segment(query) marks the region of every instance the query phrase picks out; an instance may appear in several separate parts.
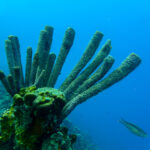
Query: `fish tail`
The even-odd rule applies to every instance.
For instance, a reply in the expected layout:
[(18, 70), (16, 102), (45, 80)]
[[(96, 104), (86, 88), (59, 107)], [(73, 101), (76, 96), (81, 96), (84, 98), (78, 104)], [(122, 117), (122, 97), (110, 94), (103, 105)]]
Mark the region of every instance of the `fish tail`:
[(125, 120), (122, 118), (120, 118), (119, 122), (123, 124), (124, 124)]

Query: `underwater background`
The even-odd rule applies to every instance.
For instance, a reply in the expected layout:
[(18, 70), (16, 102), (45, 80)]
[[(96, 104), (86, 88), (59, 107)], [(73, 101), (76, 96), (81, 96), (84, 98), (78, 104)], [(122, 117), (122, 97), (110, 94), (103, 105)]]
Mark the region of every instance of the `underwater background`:
[[(95, 143), (97, 144), (100, 150), (150, 150), (150, 91), (149, 87), (150, 83), (150, 14), (150, 2), (147, 0), (93, 0), (25, 0), (0, 0), (0, 70), (4, 70), (8, 74), (4, 45), (4, 40), (6, 40), (9, 35), (17, 35), (20, 41), (23, 65), (25, 65), (26, 51), (27, 47), (31, 46), (35, 53), (40, 32), (46, 24), (54, 27), (54, 36), (51, 50), (58, 54), (61, 45), (65, 30), (69, 27), (74, 28), (76, 32), (74, 44), (63, 67), (62, 73), (57, 82), (57, 87), (60, 85), (70, 72), (80, 58), (93, 34), (98, 30), (102, 32), (104, 36), (101, 46), (104, 44), (107, 39), (111, 39), (112, 43), (112, 49), (111, 54), (116, 60), (114, 65), (111, 70), (119, 66), (120, 63), (132, 52), (138, 53), (142, 60), (142, 64), (132, 73), (125, 79), (82, 104), (73, 111), (69, 117), (72, 122), (83, 131), (90, 135)], [(120, 117), (139, 126), (149, 135), (145, 138), (138, 137), (130, 133), (123, 125), (119, 123)]]

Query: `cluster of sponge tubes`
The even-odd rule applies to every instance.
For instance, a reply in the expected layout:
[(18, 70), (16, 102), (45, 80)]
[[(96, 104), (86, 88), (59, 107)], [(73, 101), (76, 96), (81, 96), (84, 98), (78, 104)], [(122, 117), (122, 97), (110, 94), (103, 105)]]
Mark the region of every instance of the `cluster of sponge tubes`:
[[(95, 95), (116, 83), (125, 77), (131, 72), (140, 64), (141, 60), (135, 53), (131, 53), (121, 64), (120, 66), (103, 79), (105, 75), (111, 68), (114, 62), (114, 58), (108, 54), (111, 52), (111, 41), (109, 40), (104, 44), (93, 60), (89, 63), (98, 48), (103, 36), (102, 32), (96, 31), (85, 50), (82, 56), (69, 75), (60, 86), (59, 90), (65, 94), (67, 102), (62, 112), (62, 120), (69, 115), (72, 110), (78, 105)], [(22, 87), (27, 87), (33, 85), (39, 88), (42, 87), (50, 87), (54, 88), (56, 82), (61, 71), (66, 58), (73, 44), (75, 32), (72, 28), (68, 28), (65, 33), (58, 57), (53, 53), (50, 53), (50, 49), (52, 42), (53, 32), (53, 28), (47, 25), (44, 30), (40, 32), (40, 36), (36, 53), (35, 53), (32, 61), (32, 47), (27, 48), (27, 49), (25, 76), (24, 80), (21, 61), (20, 48), (18, 38), (15, 36), (9, 36), (5, 43), (5, 47), (7, 59), (10, 75), (6, 76), (3, 71), (0, 71), (0, 79), (8, 92), (12, 96), (18, 92)], [(88, 63), (88, 65), (85, 69), (85, 67)]]

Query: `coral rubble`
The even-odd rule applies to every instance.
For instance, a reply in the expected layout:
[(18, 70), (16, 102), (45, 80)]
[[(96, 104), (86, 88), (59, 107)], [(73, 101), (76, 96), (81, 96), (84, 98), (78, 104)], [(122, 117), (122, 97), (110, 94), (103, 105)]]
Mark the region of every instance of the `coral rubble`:
[(21, 61), (21, 56), (19, 42), (18, 38), (15, 36), (9, 36), (5, 43), (5, 48), (10, 75), (6, 76), (4, 72), (0, 70), (0, 79), (8, 93), (13, 97), (13, 102), (10, 108), (4, 112), (0, 119), (0, 148), (5, 147), (10, 147), (7, 149), (26, 150), (32, 150), (36, 149), (49, 150), (47, 149), (59, 150), (64, 149), (69, 150), (73, 149), (72, 145), (76, 139), (76, 135), (68, 135), (67, 129), (60, 127), (60, 125), (65, 118), (71, 113), (76, 106), (84, 102), (88, 99), (118, 82), (128, 75), (131, 72), (140, 64), (141, 60), (135, 53), (131, 53), (122, 63), (122, 64), (105, 78), (103, 78), (110, 69), (114, 62), (114, 58), (109, 55), (111, 48), (111, 42), (109, 39), (102, 47), (90, 64), (89, 63), (96, 51), (103, 37), (102, 33), (98, 31), (94, 34), (81, 58), (69, 75), (60, 86), (59, 90), (54, 88), (68, 54), (73, 44), (75, 32), (72, 28), (68, 28), (65, 33), (60, 52), (58, 56), (50, 52), (50, 48), (52, 43), (53, 32), (53, 28), (47, 25), (44, 30), (40, 34), (37, 50), (32, 59), (32, 48), (28, 46), (27, 51), (26, 62), (25, 77), (24, 79), (23, 72)]

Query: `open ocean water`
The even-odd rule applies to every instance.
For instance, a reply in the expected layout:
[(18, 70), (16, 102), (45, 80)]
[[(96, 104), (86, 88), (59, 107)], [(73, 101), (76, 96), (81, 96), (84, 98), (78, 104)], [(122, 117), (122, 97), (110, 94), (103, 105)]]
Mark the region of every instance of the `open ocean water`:
[[(76, 32), (74, 44), (63, 67), (62, 73), (57, 82), (57, 88), (67, 76), (80, 58), (93, 34), (98, 30), (102, 32), (104, 36), (101, 46), (105, 43), (107, 39), (111, 39), (112, 43), (112, 49), (111, 54), (115, 59), (115, 63), (110, 72), (114, 69), (132, 52), (134, 52), (140, 56), (142, 60), (141, 65), (127, 77), (123, 80), (77, 107), (68, 118), (83, 131), (89, 134), (98, 146), (100, 150), (150, 150), (150, 1), (148, 0), (0, 0), (0, 70), (4, 70), (8, 74), (4, 45), (4, 40), (6, 40), (9, 35), (17, 35), (20, 41), (23, 65), (25, 65), (26, 49), (30, 45), (36, 52), (37, 43), (39, 38), (39, 34), (46, 24), (54, 27), (54, 36), (51, 50), (58, 54), (61, 45), (65, 30), (69, 27), (74, 28)], [(133, 134), (118, 121), (122, 118), (139, 126), (149, 135), (144, 139)]]

